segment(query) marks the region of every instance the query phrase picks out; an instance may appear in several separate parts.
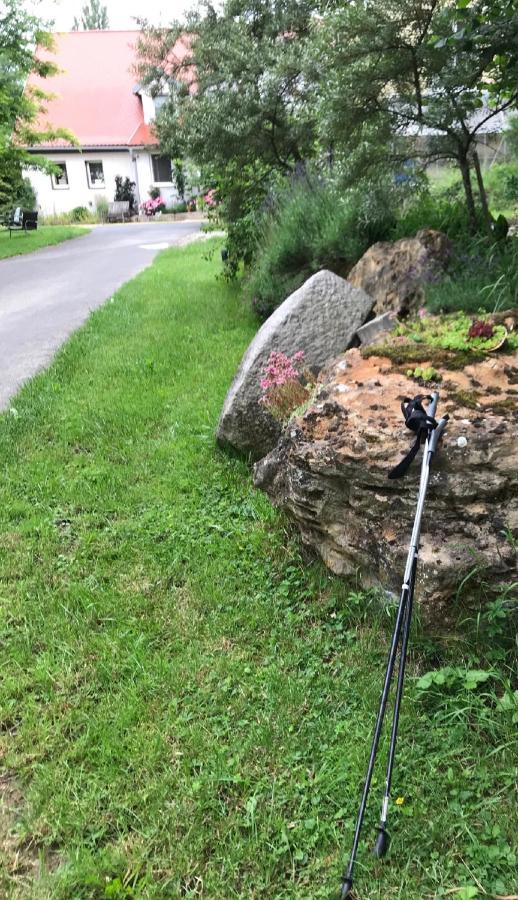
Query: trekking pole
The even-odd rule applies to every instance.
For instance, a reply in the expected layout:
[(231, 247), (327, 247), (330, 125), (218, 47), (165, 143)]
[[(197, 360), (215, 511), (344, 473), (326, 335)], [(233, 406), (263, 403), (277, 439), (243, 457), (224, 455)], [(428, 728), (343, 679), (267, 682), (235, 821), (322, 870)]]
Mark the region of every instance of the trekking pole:
[[(342, 880), (341, 900), (349, 896), (353, 886), (353, 871), (380, 738), (383, 725), (398, 648), (401, 643), (397, 683), (384, 793), (379, 826), (373, 852), (380, 859), (388, 850), (389, 841), (386, 825), (405, 670), (406, 659), (410, 629), (417, 562), (422, 518), (432, 459), (448, 420), (446, 415), (438, 422), (434, 419), (439, 397), (436, 391), (432, 396), (427, 397), (420, 395), (411, 400), (405, 397), (401, 405), (406, 424), (416, 435), (416, 441), (407, 455), (389, 474), (388, 478), (397, 478), (405, 474), (424, 437), (425, 441), (417, 505), (399, 604), (388, 656), (385, 678), (380, 698), (365, 781), (356, 823), (350, 858)], [(422, 405), (423, 399), (429, 399), (426, 411)]]

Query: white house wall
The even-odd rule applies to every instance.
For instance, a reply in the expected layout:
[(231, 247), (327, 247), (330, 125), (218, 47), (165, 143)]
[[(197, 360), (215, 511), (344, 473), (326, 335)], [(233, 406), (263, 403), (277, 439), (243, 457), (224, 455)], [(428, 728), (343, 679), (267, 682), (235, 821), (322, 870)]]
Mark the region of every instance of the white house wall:
[(152, 159), (152, 155), (148, 151), (135, 149), (132, 156), (134, 156), (139, 187), (140, 203), (149, 199), (149, 192), (150, 188), (158, 188), (166, 206), (170, 206), (178, 201), (178, 195), (173, 183), (166, 183), (154, 182), (153, 176)]
[(148, 93), (141, 89), (139, 92), (142, 104), (144, 121), (146, 124), (150, 124), (155, 118), (156, 111), (155, 110), (155, 104), (153, 99)]
[[(46, 156), (56, 163), (63, 162), (67, 165), (68, 187), (54, 187), (51, 176), (38, 170), (27, 170), (24, 174), (29, 178), (37, 196), (37, 209), (46, 216), (64, 213), (80, 206), (95, 210), (97, 197), (103, 197), (109, 202), (114, 201), (116, 176), (128, 177), (137, 184), (136, 198), (139, 203), (149, 199), (149, 188), (157, 186), (167, 206), (173, 205), (179, 198), (173, 184), (154, 183), (151, 156), (147, 150), (132, 149), (123, 151), (75, 152), (52, 153)], [(88, 183), (86, 165), (87, 161), (102, 161), (105, 186), (90, 188)]]
[[(65, 162), (67, 167), (68, 187), (53, 187), (51, 176), (38, 170), (29, 170), (25, 173), (36, 191), (37, 199), (37, 207), (43, 215), (52, 215), (70, 211), (79, 205), (95, 211), (97, 197), (102, 197), (110, 202), (114, 200), (116, 176), (129, 177), (135, 181), (135, 169), (128, 151), (111, 152), (101, 151), (78, 153), (65, 152), (58, 154), (54, 153), (46, 156), (54, 162)], [(101, 161), (103, 165), (105, 187), (89, 188), (86, 166), (86, 161)]]

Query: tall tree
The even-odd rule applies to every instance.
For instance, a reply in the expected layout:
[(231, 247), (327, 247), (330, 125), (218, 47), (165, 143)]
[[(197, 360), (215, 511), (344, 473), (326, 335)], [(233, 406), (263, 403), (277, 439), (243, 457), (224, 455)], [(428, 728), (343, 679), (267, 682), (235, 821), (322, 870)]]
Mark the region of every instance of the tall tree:
[[(454, 160), (461, 172), (470, 222), (473, 230), (477, 227), (476, 192), (488, 228), (490, 218), (477, 148), (477, 139), (482, 129), (500, 113), (515, 106), (518, 100), (518, 0), (383, 0), (375, 3), (370, 0), (357, 0), (332, 12), (318, 27), (319, 53), (315, 62), (326, 75), (319, 98), (322, 139), (332, 140), (336, 151), (345, 155), (357, 149), (367, 135), (371, 141), (386, 144), (389, 138), (394, 159), (414, 157), (429, 161), (444, 158)], [(476, 177), (476, 191), (472, 184), (471, 172)]]
[(80, 17), (74, 17), (74, 21), (72, 30), (76, 31), (81, 30), (103, 30), (108, 29), (109, 25), (107, 7), (101, 3), (101, 0), (90, 0), (82, 8)]
[(42, 157), (33, 157), (26, 149), (61, 137), (73, 142), (73, 136), (63, 129), (39, 128), (37, 123), (49, 95), (40, 89), (26, 87), (26, 80), (33, 71), (46, 80), (58, 71), (54, 63), (39, 55), (38, 50), (52, 50), (52, 39), (41, 20), (27, 12), (20, 0), (3, 0), (0, 9), (0, 205), (4, 206), (15, 201), (22, 184), (22, 168), (41, 168), (52, 171), (52, 164)]
[(316, 116), (306, 101), (307, 85), (302, 74), (307, 44), (312, 38), (311, 22), (320, 0), (226, 0), (218, 9), (206, 1), (189, 14), (185, 23), (176, 23), (167, 30), (146, 28), (140, 45), (141, 77), (153, 94), (167, 97), (157, 118), (156, 129), (163, 150), (174, 158), (189, 157), (207, 173), (207, 178), (220, 189), (229, 222), (243, 220), (249, 210), (265, 197), (270, 179), (276, 175), (293, 173), (315, 150)]

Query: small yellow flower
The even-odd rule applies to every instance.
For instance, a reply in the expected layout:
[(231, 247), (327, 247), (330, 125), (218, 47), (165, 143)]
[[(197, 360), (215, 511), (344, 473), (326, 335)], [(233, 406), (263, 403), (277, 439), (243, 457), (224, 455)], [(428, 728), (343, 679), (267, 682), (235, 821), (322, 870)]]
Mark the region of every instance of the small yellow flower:
[(405, 800), (405, 798), (403, 797), (398, 797), (395, 801), (396, 805), (401, 806), (404, 804)]

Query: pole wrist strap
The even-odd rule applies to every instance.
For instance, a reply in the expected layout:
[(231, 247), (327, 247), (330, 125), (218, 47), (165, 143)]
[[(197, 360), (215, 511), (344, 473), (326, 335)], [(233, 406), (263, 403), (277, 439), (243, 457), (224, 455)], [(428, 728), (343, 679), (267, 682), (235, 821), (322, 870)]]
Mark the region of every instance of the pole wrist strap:
[(395, 479), (405, 475), (418, 452), (420, 446), (437, 426), (437, 421), (433, 417), (428, 415), (426, 409), (422, 406), (423, 400), (433, 401), (433, 398), (429, 395), (418, 395), (412, 399), (407, 397), (403, 399), (401, 406), (402, 412), (405, 420), (405, 424), (416, 436), (414, 443), (406, 455), (388, 474), (388, 479)]

